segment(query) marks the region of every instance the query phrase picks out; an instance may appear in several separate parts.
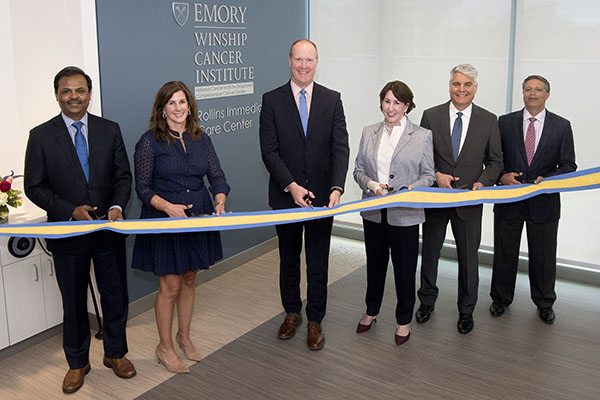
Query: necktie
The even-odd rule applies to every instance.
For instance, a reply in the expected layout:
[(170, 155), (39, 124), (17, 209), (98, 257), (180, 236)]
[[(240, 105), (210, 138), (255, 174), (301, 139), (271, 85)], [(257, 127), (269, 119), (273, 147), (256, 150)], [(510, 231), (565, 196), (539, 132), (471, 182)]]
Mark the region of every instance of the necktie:
[(299, 107), (299, 112), (304, 132), (305, 136), (307, 133), (308, 115), (306, 97), (306, 90), (302, 89), (300, 92)]
[(86, 140), (82, 133), (81, 128), (84, 122), (78, 121), (71, 124), (76, 128), (75, 141), (75, 146), (78, 157), (84, 174), (87, 182), (89, 182), (89, 162), (87, 145)]
[(525, 147), (528, 165), (530, 165), (534, 156), (535, 152), (535, 130), (534, 123), (536, 119), (535, 117), (529, 117), (529, 123), (526, 134), (525, 143)]
[(461, 116), (464, 114), (461, 112), (457, 112), (457, 117), (454, 123), (451, 135), (452, 148), (455, 161), (457, 159), (459, 154), (460, 146), (462, 131), (462, 121)]

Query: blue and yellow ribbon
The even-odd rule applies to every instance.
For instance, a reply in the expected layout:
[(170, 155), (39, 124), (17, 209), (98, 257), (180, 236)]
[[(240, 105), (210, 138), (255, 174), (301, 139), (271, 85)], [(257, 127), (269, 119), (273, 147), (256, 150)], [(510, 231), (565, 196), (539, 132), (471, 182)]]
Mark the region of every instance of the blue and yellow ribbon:
[(0, 226), (0, 235), (9, 236), (59, 238), (81, 235), (101, 230), (108, 230), (126, 234), (172, 233), (214, 231), (254, 228), (310, 220), (363, 211), (392, 207), (425, 208), (437, 208), (473, 205), (485, 203), (505, 203), (518, 201), (542, 194), (587, 190), (600, 188), (600, 167), (556, 176), (544, 179), (537, 184), (527, 184), (506, 186), (486, 187), (475, 191), (455, 189), (427, 188), (420, 187), (384, 196), (380, 196), (342, 204), (330, 209), (325, 207), (313, 208), (299, 208), (253, 212), (228, 213), (220, 216), (209, 216), (190, 218), (166, 218), (130, 220), (109, 222), (105, 221), (79, 221), (33, 224), (20, 224)]

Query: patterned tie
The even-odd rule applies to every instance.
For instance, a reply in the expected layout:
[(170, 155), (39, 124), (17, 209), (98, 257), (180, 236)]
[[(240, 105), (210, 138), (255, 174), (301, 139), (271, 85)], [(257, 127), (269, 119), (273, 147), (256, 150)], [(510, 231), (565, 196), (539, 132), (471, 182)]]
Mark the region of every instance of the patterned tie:
[(76, 128), (75, 141), (75, 146), (78, 157), (87, 183), (89, 183), (89, 162), (87, 145), (86, 140), (82, 133), (81, 128), (84, 122), (78, 121), (71, 124)]
[(462, 121), (461, 116), (464, 114), (461, 112), (457, 112), (457, 117), (454, 123), (451, 135), (451, 139), (454, 158), (456, 161), (459, 154), (461, 138), (462, 130)]
[(529, 123), (526, 134), (525, 143), (525, 147), (528, 165), (531, 165), (535, 152), (535, 130), (534, 123), (537, 119), (534, 117), (529, 117)]
[(306, 137), (307, 132), (308, 114), (307, 107), (307, 103), (305, 95), (306, 94), (306, 90), (302, 89), (300, 92), (299, 107), (299, 112), (304, 132), (304, 133)]

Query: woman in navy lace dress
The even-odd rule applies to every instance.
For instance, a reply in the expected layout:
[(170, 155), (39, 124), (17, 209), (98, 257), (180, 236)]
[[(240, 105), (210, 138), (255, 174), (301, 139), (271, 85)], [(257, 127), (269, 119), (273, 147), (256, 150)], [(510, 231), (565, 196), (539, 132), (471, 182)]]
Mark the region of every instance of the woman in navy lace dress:
[[(136, 146), (134, 155), (136, 191), (142, 202), (141, 218), (180, 218), (223, 213), (226, 197), (230, 190), (209, 136), (202, 132), (198, 125), (197, 106), (189, 89), (181, 81), (172, 81), (163, 85), (156, 96), (150, 120), (150, 130), (143, 134)], [(156, 356), (170, 372), (189, 373), (188, 369), (177, 355), (172, 338), (172, 324), (175, 304), (177, 306), (178, 326), (176, 340), (188, 359), (198, 361), (201, 357), (190, 339), (190, 329), (194, 300), (194, 283), (198, 269), (207, 269), (223, 256), (219, 232), (173, 233), (137, 235), (135, 243), (132, 263), (134, 268), (152, 272), (159, 277), (159, 289), (155, 304), (155, 312), (160, 342), (156, 349)], [(208, 180), (209, 188), (214, 198), (214, 205), (206, 186), (204, 177)]]

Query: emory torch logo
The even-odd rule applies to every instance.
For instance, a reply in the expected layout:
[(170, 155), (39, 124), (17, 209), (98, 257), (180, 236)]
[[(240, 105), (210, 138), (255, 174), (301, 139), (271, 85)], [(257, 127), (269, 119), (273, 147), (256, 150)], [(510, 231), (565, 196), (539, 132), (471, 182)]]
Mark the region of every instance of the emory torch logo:
[(183, 27), (187, 21), (189, 16), (189, 4), (181, 2), (172, 2), (172, 10), (175, 20), (180, 27)]

